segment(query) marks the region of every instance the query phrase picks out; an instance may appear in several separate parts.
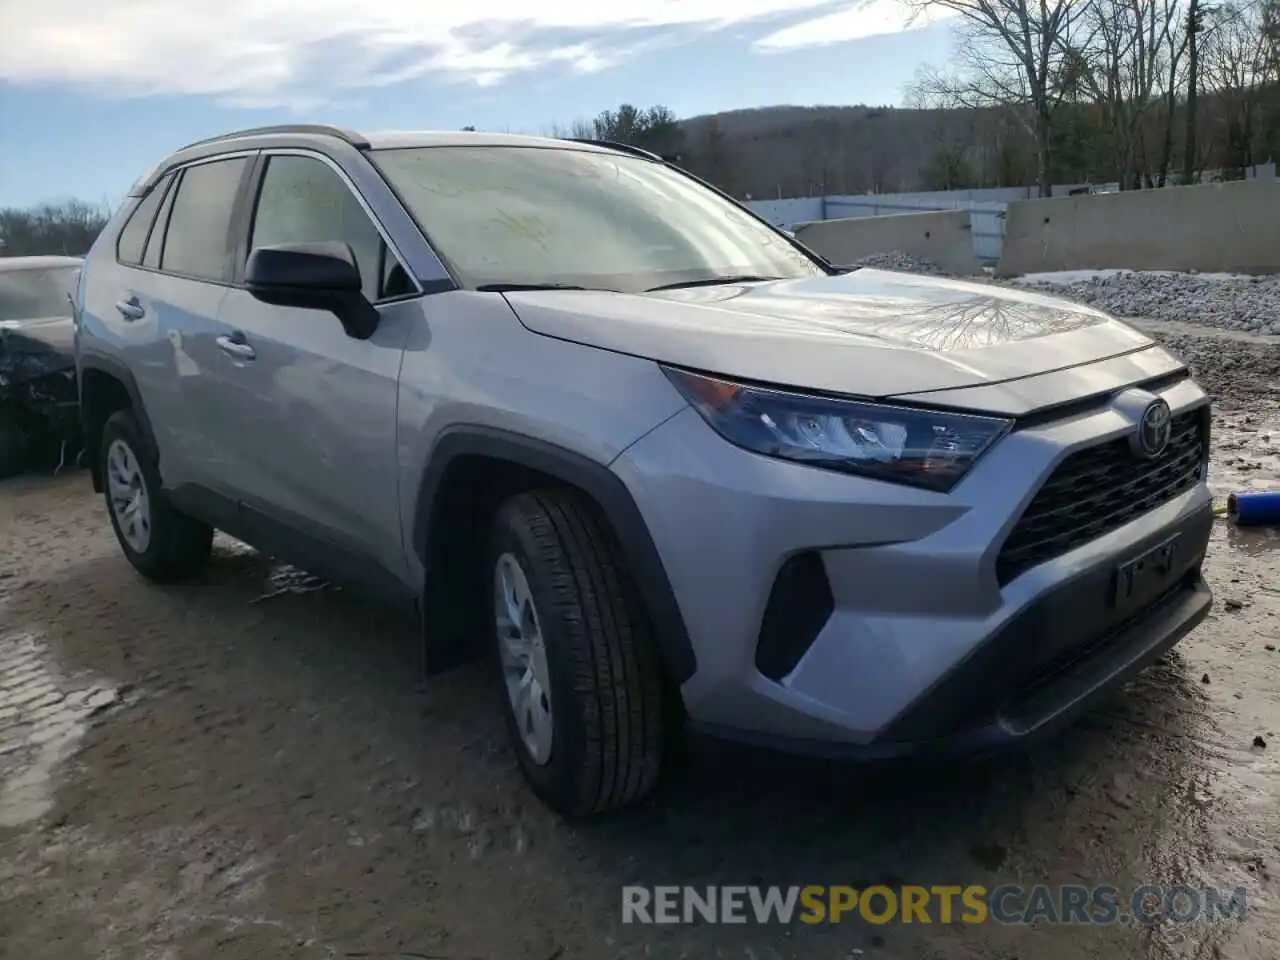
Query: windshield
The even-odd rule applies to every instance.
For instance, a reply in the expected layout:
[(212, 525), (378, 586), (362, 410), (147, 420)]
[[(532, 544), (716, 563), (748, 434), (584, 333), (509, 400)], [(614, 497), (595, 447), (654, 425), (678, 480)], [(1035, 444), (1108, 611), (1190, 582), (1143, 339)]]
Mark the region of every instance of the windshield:
[(637, 292), (660, 286), (728, 278), (802, 278), (823, 275), (823, 269), (784, 237), (693, 180), (657, 162), (620, 154), (531, 147), (468, 147), (393, 148), (374, 152), (375, 161), (464, 285), (563, 285)]
[(10, 270), (0, 270), (0, 321), (9, 321), (68, 316), (71, 311), (66, 296), (74, 290), (78, 267), (57, 267)]

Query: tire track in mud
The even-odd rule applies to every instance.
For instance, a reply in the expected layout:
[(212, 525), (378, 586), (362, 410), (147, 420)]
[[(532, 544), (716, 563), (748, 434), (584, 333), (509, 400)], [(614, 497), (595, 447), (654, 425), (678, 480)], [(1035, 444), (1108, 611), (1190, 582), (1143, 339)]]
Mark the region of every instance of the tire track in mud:
[(0, 632), (0, 830), (19, 827), (39, 820), (54, 804), (54, 778), (61, 763), (71, 757), (86, 731), (89, 718), (117, 702), (118, 692), (110, 686), (60, 677), (50, 661), (47, 648), (37, 634)]

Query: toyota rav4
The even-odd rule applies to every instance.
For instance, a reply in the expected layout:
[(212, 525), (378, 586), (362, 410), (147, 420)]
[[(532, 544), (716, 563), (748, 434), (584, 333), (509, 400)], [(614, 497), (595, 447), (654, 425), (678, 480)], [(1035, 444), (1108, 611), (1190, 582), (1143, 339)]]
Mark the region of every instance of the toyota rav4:
[(240, 132), (184, 147), (139, 180), (89, 254), (76, 293), (76, 347), (86, 452), (124, 556), (148, 579), (189, 577), (209, 559), (216, 529), (331, 581), (374, 592), (416, 613), (430, 672), (484, 651), (491, 655), (513, 748), (532, 789), (559, 812), (581, 816), (631, 804), (651, 792), (676, 729), (808, 754), (865, 759), (988, 752), (1054, 728), (1162, 654), (1205, 617), (1212, 597), (1200, 574), (1213, 514), (1206, 484), (1209, 401), (1180, 361), (1139, 332), (1095, 310), (992, 284), (833, 266), (716, 189), (660, 158), (623, 145), (472, 133), (359, 134), (322, 126), (286, 126)]

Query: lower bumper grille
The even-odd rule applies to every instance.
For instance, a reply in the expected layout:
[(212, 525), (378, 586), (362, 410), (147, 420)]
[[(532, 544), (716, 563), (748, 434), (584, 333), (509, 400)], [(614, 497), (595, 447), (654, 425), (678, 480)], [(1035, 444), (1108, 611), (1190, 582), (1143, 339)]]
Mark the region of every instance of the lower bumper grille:
[(1163, 454), (1152, 460), (1139, 460), (1130, 452), (1127, 440), (1119, 439), (1075, 452), (1062, 461), (1033, 499), (1007, 538), (997, 560), (997, 577), (1002, 586), (1027, 570), (1108, 533), (1180, 495), (1200, 481), (1208, 450), (1209, 412), (1208, 406), (1181, 414), (1173, 419), (1171, 438)]
[(775, 581), (764, 613), (755, 656), (757, 668), (763, 676), (779, 682), (794, 669), (815, 640), (834, 610), (834, 599), (821, 556), (814, 551), (790, 557), (783, 565)]

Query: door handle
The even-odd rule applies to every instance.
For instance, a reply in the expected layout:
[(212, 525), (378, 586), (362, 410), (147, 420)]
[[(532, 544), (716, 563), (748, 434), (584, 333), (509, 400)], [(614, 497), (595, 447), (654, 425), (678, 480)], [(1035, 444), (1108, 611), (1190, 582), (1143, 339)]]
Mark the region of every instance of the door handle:
[(234, 358), (244, 360), (251, 360), (255, 358), (256, 352), (243, 338), (242, 334), (229, 335), (219, 335), (215, 341), (221, 350)]
[(118, 301), (114, 306), (126, 321), (132, 321), (140, 319), (145, 315), (145, 309), (141, 306), (136, 297), (132, 297), (127, 300)]

